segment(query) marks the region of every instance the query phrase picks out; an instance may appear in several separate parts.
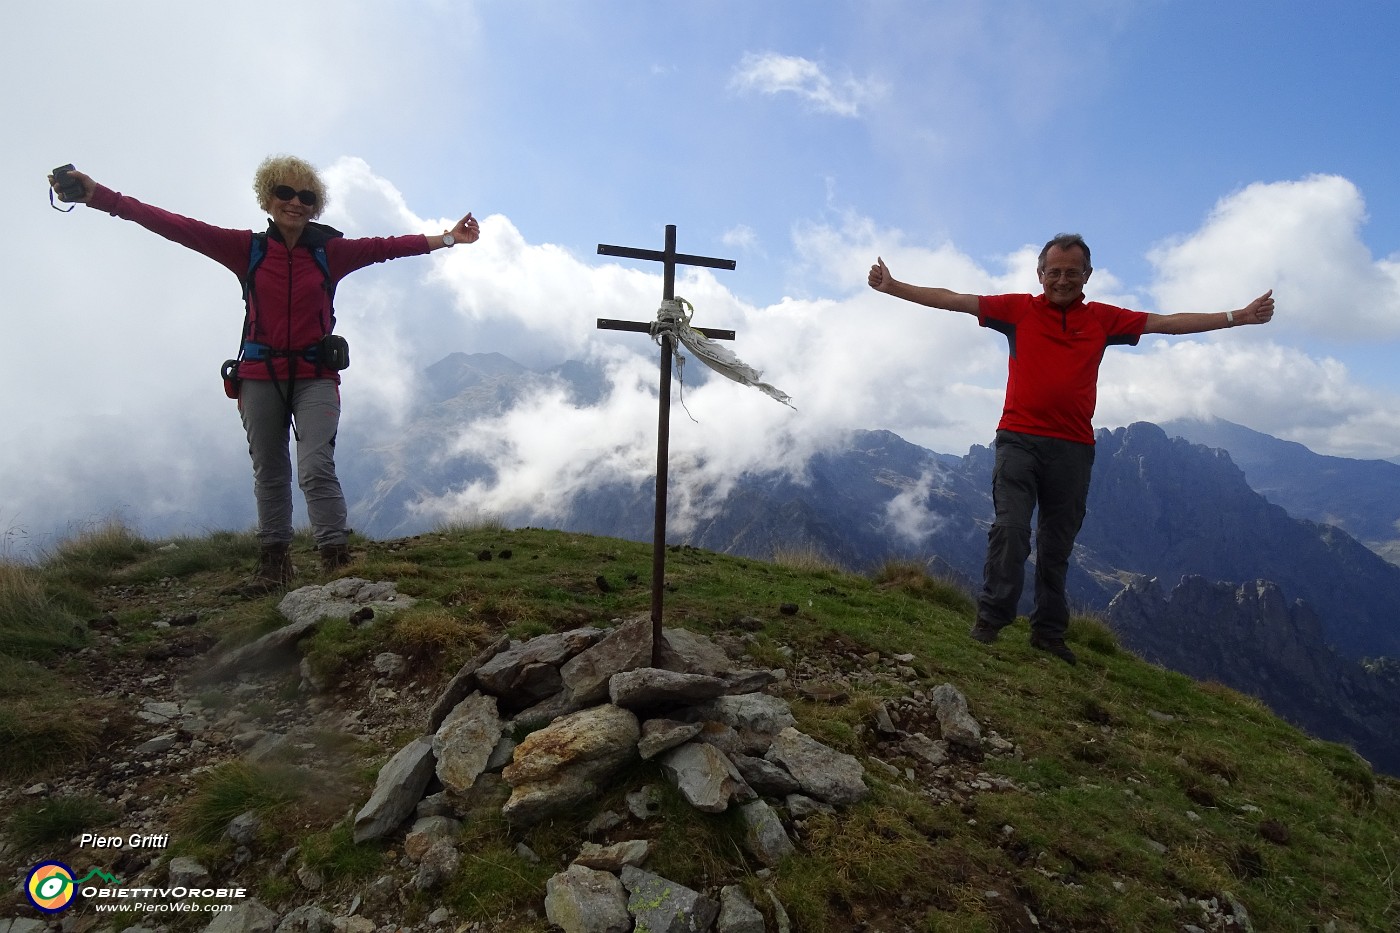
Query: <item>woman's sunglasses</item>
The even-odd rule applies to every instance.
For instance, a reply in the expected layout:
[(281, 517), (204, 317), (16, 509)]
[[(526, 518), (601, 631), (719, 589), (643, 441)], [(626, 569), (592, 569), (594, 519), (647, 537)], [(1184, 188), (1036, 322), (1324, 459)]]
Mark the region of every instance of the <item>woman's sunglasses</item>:
[(294, 198), (306, 206), (314, 206), (318, 199), (316, 193), (310, 190), (296, 190), (287, 185), (278, 185), (273, 190), (274, 197), (282, 201), (290, 201)]

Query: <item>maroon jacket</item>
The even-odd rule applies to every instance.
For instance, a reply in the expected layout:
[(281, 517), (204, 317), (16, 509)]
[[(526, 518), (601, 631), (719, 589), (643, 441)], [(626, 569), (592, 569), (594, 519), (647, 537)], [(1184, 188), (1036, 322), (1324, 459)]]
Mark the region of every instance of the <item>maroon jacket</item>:
[[(314, 344), (330, 330), (331, 300), (324, 276), (307, 245), (312, 242), (310, 229), (290, 252), (274, 225), (270, 225), (266, 255), (255, 272), (250, 295), (249, 332), (243, 336), (279, 350), (301, 350)], [(218, 227), (142, 203), (98, 184), (88, 205), (133, 222), (212, 259), (231, 270), (241, 281), (247, 270), (254, 231)], [(430, 252), (426, 235), (415, 234), (383, 238), (348, 238), (336, 236), (324, 242), (333, 285), (351, 273), (370, 264)], [(247, 379), (287, 378), (289, 363), (295, 358), (297, 379), (317, 377), (316, 366), (298, 358), (274, 357), (269, 362), (243, 361), (238, 375)], [(319, 376), (340, 381), (337, 373), (323, 370)]]

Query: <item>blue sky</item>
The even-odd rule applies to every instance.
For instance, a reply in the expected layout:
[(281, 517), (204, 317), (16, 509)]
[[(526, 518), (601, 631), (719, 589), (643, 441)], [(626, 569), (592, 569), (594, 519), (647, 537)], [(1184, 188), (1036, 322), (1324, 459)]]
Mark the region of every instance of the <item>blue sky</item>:
[(646, 475), (654, 422), (654, 349), (640, 336), (597, 333), (595, 317), (652, 317), (661, 286), (655, 267), (596, 256), (597, 243), (660, 248), (664, 224), (677, 224), (681, 251), (736, 259), (735, 272), (684, 273), (677, 290), (697, 305), (697, 323), (739, 330), (734, 350), (795, 399), (796, 414), (743, 387), (713, 381), (686, 392), (691, 412), (672, 442), (680, 457), (704, 456), (709, 479), (803, 459), (850, 428), (886, 428), (943, 453), (991, 440), (1004, 379), (1005, 342), (964, 317), (904, 306), (863, 286), (876, 254), (901, 278), (973, 292), (1034, 291), (1033, 252), (1057, 231), (1079, 231), (1095, 248), (1090, 297), (1151, 311), (1226, 310), (1275, 288), (1276, 323), (1194, 338), (1154, 338), (1106, 357), (1097, 425), (1214, 414), (1333, 455), (1390, 458), (1400, 453), (1396, 352), (1400, 331), (1400, 96), (1389, 59), (1400, 16), (1395, 3), (1043, 2), (573, 2), (103, 3), (81, 0), (63, 9), (29, 2), (6, 11), (0, 47), (7, 143), (0, 155), (6, 294), (0, 361), (0, 421), (19, 442), (0, 454), (0, 529), (40, 537), (115, 513), (156, 535), (252, 521), (241, 429), (213, 374), (237, 344), (237, 286), (221, 268), (141, 230), (83, 208), (64, 216), (48, 209), (43, 174), (67, 160), (133, 197), (228, 227), (262, 227), (248, 182), (263, 155), (291, 151), (321, 166), (333, 188), (326, 220), (353, 235), (435, 231), (469, 209), (484, 221), (479, 245), (360, 272), (338, 292), (341, 329), (356, 347), (345, 390), (347, 430), (390, 439), (417, 392), (421, 369), (450, 351), (501, 352), (535, 367), (577, 357), (606, 363), (616, 390), (593, 411), (545, 395), (443, 441), (442, 456), (485, 444), (512, 480), (424, 496), (423, 517), (505, 509), (604, 474)]

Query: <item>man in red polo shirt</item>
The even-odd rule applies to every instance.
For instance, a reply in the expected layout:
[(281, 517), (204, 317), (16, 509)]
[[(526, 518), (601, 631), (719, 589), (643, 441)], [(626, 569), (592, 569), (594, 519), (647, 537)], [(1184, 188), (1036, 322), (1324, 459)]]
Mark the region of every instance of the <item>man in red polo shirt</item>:
[(914, 303), (977, 316), (980, 325), (1004, 334), (1010, 350), (1004, 410), (997, 429), (993, 491), (995, 518), (989, 532), (983, 584), (971, 637), (988, 644), (997, 640), (1000, 630), (1014, 622), (1023, 587), (1025, 563), (1030, 554), (1032, 513), (1039, 508), (1036, 537), (1035, 607), (1030, 617), (1031, 645), (1074, 665), (1075, 656), (1064, 640), (1070, 618), (1064, 584), (1073, 545), (1085, 515), (1094, 451), (1093, 417), (1096, 401), (1098, 370), (1105, 349), (1111, 345), (1136, 345), (1143, 334), (1191, 334), (1246, 324), (1266, 324), (1275, 312), (1271, 290), (1241, 309), (1214, 313), (1152, 314), (1084, 300), (1083, 288), (1092, 273), (1089, 248), (1079, 234), (1058, 234), (1040, 252), (1036, 273), (1044, 293), (980, 296), (905, 283), (894, 279), (881, 259), (869, 270), (870, 287)]

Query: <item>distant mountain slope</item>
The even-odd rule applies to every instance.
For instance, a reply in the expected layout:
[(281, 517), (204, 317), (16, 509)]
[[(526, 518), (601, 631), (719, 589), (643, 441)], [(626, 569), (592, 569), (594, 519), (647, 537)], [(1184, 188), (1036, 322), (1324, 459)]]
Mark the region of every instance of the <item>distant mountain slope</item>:
[[(1106, 613), (1129, 646), (1172, 668), (1259, 696), (1285, 716), (1325, 737), (1351, 743), (1388, 767), (1400, 768), (1400, 725), (1395, 685), (1357, 664), (1362, 657), (1400, 658), (1400, 571), (1339, 527), (1291, 515), (1282, 504), (1286, 490), (1359, 485), (1327, 507), (1327, 515), (1361, 514), (1369, 501), (1380, 511), (1393, 465), (1369, 469), (1226, 425), (1203, 445), (1140, 422), (1111, 432), (1099, 431), (1088, 515), (1071, 566), (1069, 589), (1077, 608)], [(673, 521), (669, 540), (723, 553), (767, 559), (778, 553), (811, 550), (856, 571), (872, 570), (891, 558), (915, 560), (972, 588), (980, 580), (991, 510), (992, 449), (976, 445), (963, 456), (935, 453), (885, 431), (854, 430), (805, 462), (738, 476), (727, 495), (686, 484), (684, 494), (707, 507), (705, 517), (682, 532)], [(356, 476), (346, 487), (363, 495), (352, 506), (359, 528), (371, 537), (394, 537), (427, 530), (413, 504), (492, 476), (492, 465), (471, 449), (445, 458), (442, 443), (476, 421), (508, 410), (525, 394), (542, 386), (563, 386), (581, 407), (606, 393), (604, 374), (595, 367), (572, 363), (544, 372), (530, 371), (494, 354), (454, 354), (427, 373), (433, 397), (405, 423), (394, 444), (359, 451)], [(598, 483), (575, 494), (562, 515), (540, 515), (527, 509), (499, 517), (507, 526), (542, 526), (649, 542), (653, 528), (654, 483)], [(1225, 449), (1225, 441), (1240, 449), (1271, 496), (1262, 495)], [(680, 486), (672, 475), (673, 505)]]
[(1155, 580), (1136, 580), (1113, 599), (1106, 615), (1124, 645), (1145, 659), (1204, 681), (1221, 683), (1260, 698), (1277, 714), (1312, 733), (1351, 745), (1382, 770), (1400, 774), (1400, 749), (1395, 730), (1400, 721), (1396, 683), (1319, 647), (1322, 632), (1317, 616), (1305, 602), (1287, 600), (1277, 585), (1260, 581), (1237, 584), (1211, 582), (1201, 577), (1187, 576), (1168, 592)]
[(1228, 451), (1255, 490), (1296, 517), (1336, 525), (1390, 561), (1400, 564), (1400, 465), (1386, 460), (1362, 460), (1320, 455), (1299, 444), (1274, 438), (1222, 419), (1177, 419), (1160, 425), (1170, 435)]
[(1340, 529), (1290, 517), (1281, 506), (1270, 503), (1250, 487), (1227, 453), (1168, 436), (1156, 425), (1141, 423), (1111, 432), (1100, 431), (1089, 513), (1080, 541), (1087, 555), (1079, 563), (1106, 582), (1122, 571), (1158, 577), (1170, 585), (1184, 575), (1198, 575), (1213, 581), (1241, 582), (1259, 579), (1277, 582), (1290, 599), (1306, 599), (1322, 619), (1326, 637), (1344, 656), (1385, 655), (1400, 658), (1400, 626), (1395, 625), (1400, 599), (1400, 568), (1388, 563)]
[[(1400, 567), (1387, 563), (1338, 528), (1295, 518), (1252, 488), (1229, 454), (1168, 435), (1156, 425), (1141, 423), (1111, 432), (1100, 431), (1089, 511), (1068, 581), (1072, 598), (1083, 608), (1102, 611), (1130, 578), (1158, 577), (1169, 587), (1188, 574), (1215, 581), (1273, 580), (1290, 599), (1305, 599), (1319, 616), (1326, 640), (1347, 658), (1383, 655), (1400, 658)], [(992, 450), (977, 445), (962, 457), (932, 452), (884, 431), (853, 431), (808, 462), (739, 477), (725, 500), (707, 499), (707, 489), (687, 488), (686, 493), (709, 506), (707, 516), (681, 537), (673, 524), (671, 539), (726, 553), (768, 558), (778, 550), (812, 549), (854, 569), (869, 569), (892, 557), (918, 559), (969, 582), (980, 579), (991, 505)], [(453, 354), (429, 370), (435, 398), (406, 423), (396, 443), (364, 452), (361, 475), (348, 488), (369, 491), (353, 507), (362, 531), (380, 537), (423, 531), (412, 504), (425, 496), (438, 496), (490, 475), (491, 466), (468, 450), (450, 459), (440, 455), (443, 436), (455, 436), (475, 420), (505, 412), (524, 392), (546, 383), (565, 386), (581, 406), (599, 397), (606, 387), (600, 370), (576, 363), (537, 373), (496, 354)], [(598, 484), (576, 495), (561, 518), (522, 512), (500, 517), (509, 524), (557, 527), (646, 541), (652, 536), (653, 490), (650, 480), (635, 484)], [(1309, 469), (1338, 458), (1317, 458), (1301, 447), (1292, 454)], [(1258, 435), (1254, 446), (1267, 449), (1270, 440)]]

